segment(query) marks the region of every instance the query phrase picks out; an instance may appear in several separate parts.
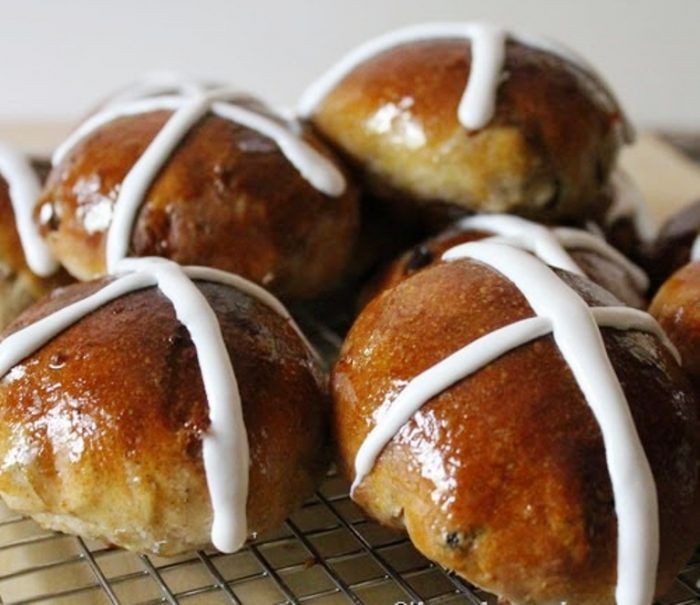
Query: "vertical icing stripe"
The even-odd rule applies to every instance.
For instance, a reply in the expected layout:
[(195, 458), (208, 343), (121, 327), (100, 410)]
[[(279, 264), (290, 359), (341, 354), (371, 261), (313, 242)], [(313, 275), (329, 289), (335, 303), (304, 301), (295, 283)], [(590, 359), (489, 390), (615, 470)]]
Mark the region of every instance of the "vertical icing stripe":
[(607, 354), (598, 326), (588, 305), (549, 268), (531, 256), (513, 248), (479, 243), (461, 245), (460, 257), (484, 262), (515, 284), (538, 316), (548, 317), (552, 322), (555, 342), (574, 376), (600, 427), (614, 496), (618, 525), (618, 547), (616, 601), (628, 605), (649, 605), (654, 597), (659, 550), (658, 506), (655, 482), (624, 393)]
[(297, 110), (302, 117), (309, 118), (321, 102), (354, 68), (384, 51), (411, 42), (426, 40), (460, 39), (470, 41), (473, 47), (473, 57), (470, 76), (457, 113), (464, 128), (477, 129), (485, 127), (493, 116), (494, 101), (501, 78), (505, 56), (505, 46), (508, 39), (554, 55), (577, 68), (577, 72), (585, 76), (591, 92), (597, 92), (596, 100), (612, 113), (619, 113), (622, 118), (622, 135), (628, 142), (634, 138), (634, 132), (608, 85), (589, 63), (566, 47), (547, 38), (508, 31), (486, 23), (470, 22), (440, 22), (415, 25), (389, 32), (362, 44), (346, 55), (306, 89), (299, 100)]
[(38, 276), (47, 277), (55, 273), (59, 266), (46, 243), (41, 236), (33, 219), (33, 211), (40, 194), (41, 186), (39, 179), (29, 161), (25, 156), (5, 145), (0, 144), (0, 174), (8, 184), (10, 202), (12, 206), (16, 225), (26, 262), (30, 269)]
[[(320, 356), (288, 311), (280, 301), (266, 289), (259, 285), (238, 275), (212, 268), (196, 266), (189, 266), (184, 268), (187, 275), (194, 280), (209, 281), (229, 286), (245, 293), (266, 305), (287, 321), (316, 360), (320, 362)], [(124, 263), (133, 259), (126, 259)]]
[(472, 63), (468, 82), (458, 107), (458, 116), (461, 123), (467, 129), (476, 130), (484, 127), (489, 123), (495, 112), (497, 93), (506, 56), (506, 49), (507, 33), (502, 29), (486, 24), (472, 28), (470, 37), (471, 41)]
[[(173, 305), (177, 318), (186, 328), (195, 347), (209, 407), (210, 428), (203, 440), (203, 461), (214, 515), (211, 538), (214, 545), (223, 552), (233, 552), (243, 545), (247, 537), (246, 505), (249, 485), (249, 448), (235, 372), (214, 311), (192, 280), (205, 280), (235, 288), (256, 299), (280, 315), (301, 335), (300, 331), (282, 304), (271, 294), (255, 284), (239, 276), (203, 267), (183, 267), (163, 258), (146, 257), (123, 260), (115, 266), (115, 279), (90, 296), (71, 304), (8, 336), (0, 342), (0, 376), (4, 375), (14, 366), (39, 349), (50, 340), (88, 314), (115, 299), (140, 289), (156, 286)], [(306, 339), (301, 337), (313, 354), (318, 356)]]
[(73, 149), (86, 138), (103, 126), (119, 118), (160, 110), (173, 111), (172, 115), (125, 177), (114, 205), (112, 221), (108, 230), (105, 255), (108, 272), (112, 272), (119, 261), (127, 257), (136, 216), (152, 183), (180, 142), (201, 118), (210, 111), (223, 118), (252, 129), (273, 140), (285, 157), (308, 183), (326, 195), (337, 198), (347, 189), (344, 176), (334, 163), (303, 139), (302, 133), (291, 125), (284, 125), (270, 117), (236, 104), (242, 97), (240, 90), (229, 87), (198, 88), (193, 84), (185, 89), (195, 91), (183, 96), (167, 95), (110, 104), (89, 118), (56, 149), (52, 159), (54, 166), (65, 160)]
[(212, 544), (224, 553), (238, 551), (244, 544), (248, 535), (246, 510), (249, 476), (249, 449), (238, 385), (232, 363), (226, 347), (217, 317), (205, 297), (179, 266), (173, 263), (158, 263), (152, 265), (151, 273), (156, 277), (157, 286), (173, 305), (177, 318), (186, 328), (196, 349), (200, 370), (209, 407), (210, 428), (203, 438), (203, 456), (211, 502), (214, 513), (211, 534)]
[(371, 470), (384, 447), (421, 406), (447, 388), (513, 348), (550, 332), (600, 427), (614, 496), (618, 525), (618, 545), (616, 601), (628, 605), (648, 605), (653, 601), (659, 552), (659, 528), (656, 486), (624, 393), (608, 356), (599, 326), (620, 330), (637, 330), (656, 335), (676, 358), (678, 353), (653, 318), (638, 310), (625, 307), (590, 307), (547, 266), (525, 251), (509, 246), (484, 241), (459, 245), (444, 253), (443, 260), (452, 261), (467, 258), (483, 263), (500, 273), (517, 287), (533, 309), (536, 317), (514, 323), (474, 341), (414, 378), (380, 416), (356, 454), (354, 490)]
[(113, 272), (119, 260), (127, 257), (133, 227), (137, 212), (141, 206), (148, 189), (166, 161), (192, 126), (197, 123), (209, 109), (209, 99), (204, 96), (196, 96), (188, 103), (181, 106), (175, 112), (131, 169), (123, 181), (114, 205), (112, 221), (108, 230), (106, 246), (106, 264), (108, 273)]

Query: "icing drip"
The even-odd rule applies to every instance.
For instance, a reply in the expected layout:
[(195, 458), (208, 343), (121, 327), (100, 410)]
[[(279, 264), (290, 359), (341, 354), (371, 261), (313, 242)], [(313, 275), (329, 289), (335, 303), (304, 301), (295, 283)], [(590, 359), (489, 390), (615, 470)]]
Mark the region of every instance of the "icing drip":
[(197, 95), (188, 103), (176, 110), (123, 180), (119, 193), (114, 205), (112, 221), (108, 231), (105, 251), (108, 274), (114, 271), (119, 261), (127, 256), (135, 218), (150, 185), (162, 167), (164, 159), (167, 159), (178, 145), (184, 133), (200, 120), (208, 109), (208, 100), (203, 96)]
[(483, 128), (491, 119), (495, 111), (497, 90), (499, 85), (506, 55), (507, 33), (502, 29), (487, 25), (478, 26), (470, 38), (472, 45), (473, 67), (469, 78), (469, 82), (458, 107), (458, 116), (460, 121), (466, 128), (473, 129)]
[(8, 184), (10, 202), (12, 206), (16, 224), (25, 259), (30, 269), (38, 276), (47, 277), (55, 273), (58, 269), (58, 264), (40, 234), (33, 219), (33, 208), (40, 194), (41, 186), (39, 179), (26, 157), (14, 150), (0, 143), (0, 174)]
[[(638, 330), (661, 336), (663, 332), (653, 318), (640, 311), (625, 307), (591, 308), (547, 266), (526, 252), (509, 246), (485, 242), (461, 244), (447, 251), (442, 258), (447, 261), (469, 258), (485, 264), (500, 273), (518, 288), (534, 311), (535, 317), (516, 322), (479, 338), (412, 379), (380, 416), (356, 454), (354, 490), (372, 469), (378, 456), (405, 423), (430, 399), (514, 348), (550, 333), (598, 422), (603, 438), (618, 522), (618, 550), (616, 602), (628, 605), (648, 605), (653, 601), (659, 546), (658, 508), (655, 483), (622, 388), (608, 357), (599, 327), (621, 330)], [(662, 340), (678, 360), (678, 353), (662, 335)]]
[(209, 112), (261, 133), (275, 142), (287, 159), (309, 183), (324, 194), (335, 197), (342, 195), (346, 186), (344, 176), (331, 161), (304, 140), (293, 123), (283, 124), (257, 111), (235, 104), (242, 97), (239, 91), (224, 87), (207, 89), (202, 88), (184, 95), (164, 95), (139, 99), (125, 103), (108, 104), (104, 109), (87, 119), (55, 152), (52, 160), (55, 166), (64, 160), (75, 146), (99, 128), (119, 118), (162, 110), (173, 111), (172, 115), (124, 179), (114, 206), (114, 217), (107, 233), (106, 256), (107, 272), (113, 272), (117, 263), (127, 255), (135, 217), (152, 182), (186, 134)]
[(577, 249), (593, 252), (623, 268), (639, 291), (645, 291), (650, 284), (646, 273), (600, 237), (581, 230), (563, 227), (549, 228), (522, 218), (506, 214), (482, 214), (465, 217), (456, 223), (456, 227), (466, 230), (477, 230), (492, 233), (500, 237), (483, 240), (507, 243), (531, 252), (546, 264), (583, 276), (585, 275), (567, 250)]
[(391, 48), (420, 40), (461, 39), (470, 41), (472, 46), (472, 65), (467, 85), (459, 105), (458, 116), (461, 123), (466, 129), (477, 130), (486, 126), (494, 115), (496, 92), (502, 78), (508, 40), (547, 52), (567, 61), (583, 79), (589, 91), (610, 113), (622, 115), (622, 135), (627, 142), (634, 138), (632, 127), (624, 116), (614, 95), (602, 78), (588, 62), (566, 47), (549, 39), (516, 33), (490, 24), (473, 22), (461, 23), (446, 22), (416, 25), (393, 31), (366, 42), (345, 56), (303, 93), (298, 104), (298, 111), (302, 117), (309, 118), (321, 102), (356, 66)]
[(114, 280), (96, 292), (6, 337), (0, 344), (0, 376), (4, 376), (12, 367), (37, 350), (58, 334), (88, 314), (113, 300), (138, 290), (156, 286), (173, 305), (177, 319), (185, 326), (195, 347), (209, 407), (210, 428), (203, 438), (203, 459), (213, 512), (212, 543), (222, 552), (232, 552), (241, 548), (247, 537), (246, 505), (248, 493), (249, 449), (236, 376), (215, 313), (192, 280), (208, 281), (233, 287), (258, 300), (283, 317), (300, 336), (300, 331), (282, 304), (272, 295), (261, 287), (239, 276), (204, 267), (182, 267), (166, 259), (146, 257), (121, 261), (116, 267)]

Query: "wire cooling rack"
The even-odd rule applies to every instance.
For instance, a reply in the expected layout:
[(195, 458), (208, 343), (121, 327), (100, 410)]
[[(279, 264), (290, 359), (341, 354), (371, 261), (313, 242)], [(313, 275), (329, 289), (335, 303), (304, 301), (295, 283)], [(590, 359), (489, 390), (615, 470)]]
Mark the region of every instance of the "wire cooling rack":
[[(160, 603), (193, 605), (214, 604), (263, 605), (300, 604), (323, 605), (354, 604), (385, 605), (390, 604), (433, 605), (442, 604), (497, 605), (499, 599), (472, 586), (421, 556), (404, 535), (386, 529), (367, 519), (349, 497), (346, 483), (332, 473), (313, 497), (274, 534), (260, 538), (235, 554), (224, 554), (214, 551), (202, 551), (174, 558), (138, 555), (98, 542), (44, 530), (30, 520), (0, 507), (0, 605), (56, 604), (64, 605), (123, 604), (155, 605)], [(660, 605), (700, 605), (700, 549), (674, 583), (673, 589)], [(341, 341), (334, 330), (301, 317), (301, 325), (327, 362), (334, 356)]]
[[(497, 598), (475, 588), (427, 560), (413, 548), (407, 538), (369, 521), (348, 497), (346, 483), (332, 475), (311, 500), (288, 520), (280, 531), (250, 544), (243, 550), (234, 554), (203, 551), (172, 559), (138, 555), (99, 543), (43, 530), (31, 520), (0, 511), (0, 602), (6, 605), (48, 603), (84, 605), (101, 604), (252, 604), (256, 605), (289, 604), (335, 605), (343, 603), (390, 604), (402, 603), (496, 605)], [(700, 556), (699, 552), (679, 576), (663, 605), (687, 605), (700, 603)]]

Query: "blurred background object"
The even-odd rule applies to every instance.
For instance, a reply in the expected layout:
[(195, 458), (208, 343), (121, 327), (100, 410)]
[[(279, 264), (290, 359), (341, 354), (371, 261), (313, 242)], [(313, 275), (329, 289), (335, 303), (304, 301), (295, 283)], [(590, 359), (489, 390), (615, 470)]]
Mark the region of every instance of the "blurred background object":
[[(304, 0), (293, 2), (274, 0), (121, 0), (115, 2), (23, 0), (0, 0), (0, 51), (4, 57), (0, 101), (0, 139), (35, 153), (46, 153), (65, 137), (77, 120), (109, 94), (149, 71), (171, 69), (195, 76), (235, 83), (278, 106), (292, 107), (305, 87), (345, 53), (372, 36), (412, 23), (445, 20), (489, 20), (519, 30), (547, 35), (562, 41), (588, 59), (605, 76), (634, 123), (642, 130), (660, 132), (691, 156), (700, 156), (700, 11), (699, 0), (594, 0), (582, 1), (540, 0), (525, 3), (518, 0), (357, 0)], [(667, 191), (647, 165), (664, 161), (683, 173), (674, 177), (678, 199), (696, 197), (700, 181), (698, 171), (669, 146), (647, 136), (622, 157), (633, 173), (642, 176), (641, 188), (662, 219), (670, 204)]]
[(486, 20), (557, 38), (586, 56), (608, 79), (633, 120), (645, 127), (677, 131), (700, 130), (700, 72), (695, 65), (700, 54), (700, 3), (696, 0), (607, 0), (522, 2), (518, 0), (360, 0), (246, 1), (224, 0), (121, 0), (117, 2), (22, 0), (1, 0), (0, 51), (3, 60), (0, 102), (0, 137), (3, 124), (36, 121), (63, 123), (77, 118), (105, 94), (148, 70), (168, 68), (236, 83), (275, 104), (292, 105), (306, 85), (345, 52), (373, 35), (407, 24), (439, 20)]

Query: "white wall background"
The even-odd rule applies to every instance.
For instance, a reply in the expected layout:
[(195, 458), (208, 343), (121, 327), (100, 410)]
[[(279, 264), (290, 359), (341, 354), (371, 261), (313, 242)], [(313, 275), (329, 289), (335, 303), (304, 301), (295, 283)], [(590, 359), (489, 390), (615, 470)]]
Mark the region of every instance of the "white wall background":
[(75, 118), (106, 93), (150, 69), (171, 68), (237, 83), (274, 103), (291, 105), (307, 83), (342, 53), (368, 37), (402, 25), (428, 20), (485, 19), (559, 38), (588, 57), (605, 74), (635, 121), (647, 126), (700, 131), (700, 0), (310, 0), (293, 2), (282, 0), (0, 0), (0, 121), (62, 120)]

